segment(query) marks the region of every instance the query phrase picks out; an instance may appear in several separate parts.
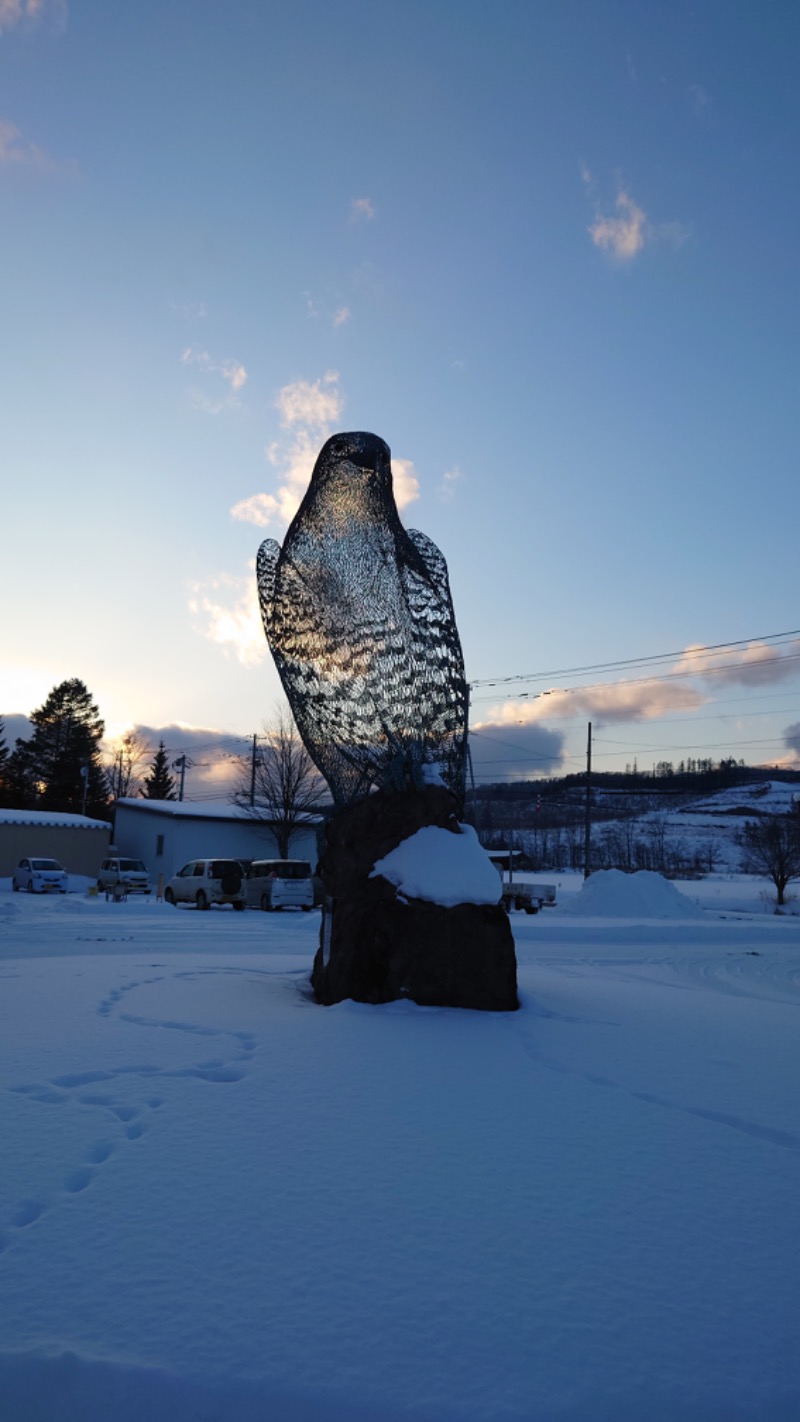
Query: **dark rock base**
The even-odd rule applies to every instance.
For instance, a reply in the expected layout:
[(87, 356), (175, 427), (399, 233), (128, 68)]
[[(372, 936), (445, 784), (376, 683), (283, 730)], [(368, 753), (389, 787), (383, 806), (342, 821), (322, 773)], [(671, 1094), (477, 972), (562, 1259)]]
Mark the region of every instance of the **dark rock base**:
[(396, 795), (379, 792), (337, 813), (326, 825), (326, 846), (319, 865), (326, 897), (319, 948), (314, 963), (311, 981), (317, 1000), (327, 1006), (347, 998), (374, 1004), (407, 998), (423, 1006), (447, 1006), (506, 1012), (518, 1008), (515, 949), (508, 917), (501, 905), (464, 904), (451, 908), (419, 900), (398, 900), (394, 887), (381, 877), (369, 878), (375, 862), (425, 824), (453, 830), (457, 825), (454, 799), (447, 789), (433, 786)]

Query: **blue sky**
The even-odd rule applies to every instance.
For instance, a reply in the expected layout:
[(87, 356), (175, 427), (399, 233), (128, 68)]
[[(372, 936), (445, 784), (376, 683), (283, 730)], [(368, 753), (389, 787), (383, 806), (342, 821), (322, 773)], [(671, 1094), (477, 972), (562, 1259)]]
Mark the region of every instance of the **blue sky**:
[[(671, 653), (657, 671), (671, 679), (630, 687), (633, 669), (474, 688), (484, 777), (580, 768), (590, 718), (600, 767), (706, 755), (797, 763), (800, 748), (800, 640), (768, 641), (800, 626), (797, 592), (798, 174), (800, 9), (793, 3), (435, 3), (257, 3), (253, 0), (170, 0), (169, 4), (110, 5), (94, 0), (0, 0), (1, 463), (4, 473), (3, 646), (0, 712), (28, 713), (66, 676), (85, 680), (113, 732), (136, 723), (212, 746), (214, 733), (250, 736), (273, 711), (279, 687), (254, 614), (252, 562), (262, 536), (282, 536), (315, 452), (333, 429), (373, 429), (391, 444), (405, 522), (428, 533), (447, 556), (469, 679), (484, 682)], [(721, 659), (681, 661), (686, 648), (736, 642)], [(531, 700), (543, 688), (570, 688), (569, 694)], [(675, 671), (722, 667), (711, 677)]]

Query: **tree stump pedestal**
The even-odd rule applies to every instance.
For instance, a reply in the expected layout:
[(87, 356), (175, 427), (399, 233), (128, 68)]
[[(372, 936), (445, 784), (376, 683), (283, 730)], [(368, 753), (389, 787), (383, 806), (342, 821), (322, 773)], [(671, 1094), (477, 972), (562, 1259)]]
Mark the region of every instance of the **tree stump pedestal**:
[(453, 907), (400, 895), (393, 884), (373, 872), (375, 863), (426, 825), (459, 834), (455, 797), (445, 787), (433, 785), (393, 794), (380, 790), (334, 814), (327, 822), (320, 871), (325, 896), (319, 947), (310, 977), (317, 1001), (328, 1006), (345, 999), (377, 1004), (406, 998), (424, 1006), (447, 1006), (506, 1012), (518, 1008), (515, 948), (508, 917), (501, 904), (460, 903)]

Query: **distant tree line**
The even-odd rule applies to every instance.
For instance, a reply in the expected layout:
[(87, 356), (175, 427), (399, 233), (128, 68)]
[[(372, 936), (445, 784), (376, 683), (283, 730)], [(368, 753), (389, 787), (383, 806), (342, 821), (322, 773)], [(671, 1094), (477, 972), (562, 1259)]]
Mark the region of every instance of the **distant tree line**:
[[(72, 677), (55, 686), (41, 706), (29, 714), (33, 730), (30, 738), (18, 738), (13, 751), (8, 746), (4, 723), (0, 717), (0, 805), (6, 808), (49, 810), (60, 813), (84, 813), (91, 818), (107, 818), (116, 799), (135, 793), (151, 799), (175, 799), (176, 794), (163, 741), (155, 753), (135, 735), (125, 736), (111, 753), (102, 746), (105, 725), (89, 690), (81, 680)], [(152, 757), (147, 775), (142, 774), (147, 755)]]
[[(672, 878), (691, 878), (713, 873), (723, 860), (723, 843), (712, 835), (699, 845), (667, 832), (666, 805), (671, 811), (731, 786), (752, 784), (765, 778), (800, 784), (800, 772), (769, 767), (748, 767), (731, 759), (717, 763), (691, 760), (680, 763), (676, 772), (667, 761), (655, 766), (656, 775), (641, 776), (637, 772), (592, 774), (591, 869), (653, 870)], [(505, 848), (511, 839), (531, 870), (584, 870), (585, 775), (569, 775), (555, 780), (486, 785), (469, 792), (465, 814), (487, 848)], [(747, 812), (747, 822), (734, 838), (741, 852), (741, 869), (769, 878), (775, 886), (778, 907), (784, 904), (787, 885), (800, 877), (800, 803), (797, 812), (786, 816)]]

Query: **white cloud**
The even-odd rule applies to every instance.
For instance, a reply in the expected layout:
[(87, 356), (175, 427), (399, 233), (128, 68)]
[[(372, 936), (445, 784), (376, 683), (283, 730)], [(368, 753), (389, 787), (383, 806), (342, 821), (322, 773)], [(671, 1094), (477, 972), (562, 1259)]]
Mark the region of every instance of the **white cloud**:
[[(676, 249), (681, 248), (691, 235), (691, 227), (676, 220), (659, 223), (652, 222), (638, 204), (624, 189), (619, 189), (616, 199), (617, 216), (606, 216), (598, 210), (595, 221), (588, 229), (593, 244), (613, 259), (622, 264), (632, 261), (643, 249), (645, 245), (664, 243)], [(582, 174), (585, 182), (591, 183), (591, 176), (585, 168)]]
[(694, 674), (699, 677), (708, 676), (715, 683), (722, 682), (748, 686), (778, 683), (800, 675), (800, 639), (795, 639), (785, 645), (771, 645), (761, 642), (753, 642), (746, 647), (729, 651), (709, 652), (701, 645), (690, 645), (674, 668), (674, 672)]
[(275, 401), (283, 427), (306, 426), (312, 429), (322, 429), (339, 419), (343, 404), (343, 398), (338, 386), (339, 377), (338, 372), (330, 371), (313, 383), (299, 380), (282, 387)]
[(9, 120), (0, 118), (0, 166), (12, 166), (34, 168), (51, 173), (73, 175), (78, 171), (77, 166), (73, 160), (62, 161), (56, 160), (35, 143), (25, 139), (17, 126)]
[(254, 665), (266, 655), (266, 646), (258, 602), (254, 566), (251, 562), (251, 571), (248, 577), (235, 577), (226, 573), (192, 586), (188, 610), (203, 621), (198, 630), (205, 636), (236, 656), (244, 665)]
[(0, 0), (0, 34), (23, 24), (33, 25), (48, 18), (58, 29), (62, 28), (66, 22), (67, 9), (65, 0)]
[(392, 457), (392, 466), (393, 486), (395, 498), (398, 509), (402, 510), (419, 498), (419, 480), (413, 462)]
[[(279, 484), (275, 492), (258, 492), (235, 503), (230, 510), (231, 517), (263, 528), (290, 523), (298, 509), (308, 485), (320, 448), (340, 424), (344, 403), (337, 371), (330, 371), (314, 382), (299, 380), (282, 387), (274, 401), (287, 436), (272, 443), (266, 450), (267, 461), (278, 471)], [(412, 461), (394, 457), (392, 464), (394, 490), (397, 507), (401, 510), (419, 498), (419, 479)]]
[(644, 247), (647, 233), (647, 219), (644, 212), (624, 190), (620, 190), (615, 200), (619, 215), (615, 217), (607, 217), (599, 213), (593, 225), (588, 229), (593, 243), (619, 261), (624, 262), (632, 260)]
[(656, 719), (667, 711), (696, 709), (709, 699), (699, 690), (681, 683), (659, 683), (653, 682), (626, 682), (574, 689), (555, 689), (526, 700), (520, 699), (494, 705), (488, 714), (493, 721), (504, 724), (531, 724), (544, 720), (564, 718), (575, 715), (585, 716), (599, 724), (614, 722), (634, 722)]
[[(225, 799), (240, 779), (242, 757), (246, 760), (249, 750), (248, 742), (242, 737), (210, 727), (201, 727), (179, 722), (173, 722), (163, 725), (152, 725), (139, 723), (120, 725), (118, 735), (131, 734), (149, 746), (154, 754), (160, 742), (164, 742), (176, 788), (180, 777), (180, 769), (174, 764), (179, 756), (186, 754), (185, 792), (188, 799), (208, 798), (211, 794)], [(153, 756), (149, 756), (139, 768), (140, 773), (147, 774)]]
[(371, 220), (375, 218), (375, 208), (371, 199), (367, 197), (353, 198), (351, 204), (351, 216), (353, 220), (358, 220), (362, 219)]
[(455, 486), (462, 476), (460, 469), (455, 465), (453, 468), (445, 472), (443, 476), (442, 481), (437, 492), (437, 496), (442, 503), (451, 503), (455, 496)]
[(220, 369), (220, 372), (223, 378), (230, 383), (232, 391), (236, 392), (242, 388), (247, 380), (247, 372), (242, 364), (232, 361), (226, 361)]
[(549, 774), (561, 768), (564, 738), (562, 732), (541, 726), (511, 724), (488, 721), (474, 725), (470, 735), (470, 749), (473, 771), (477, 779), (490, 782), (506, 780), (510, 778), (527, 779)]
[(248, 379), (246, 368), (239, 362), (228, 358), (221, 363), (213, 360), (208, 351), (190, 346), (185, 348), (181, 354), (180, 361), (183, 366), (194, 366), (206, 374), (218, 376), (230, 386), (230, 393), (223, 397), (208, 395), (204, 392), (193, 391), (191, 396), (194, 407), (210, 414), (218, 414), (224, 410), (237, 407), (240, 403), (237, 395)]
[(703, 117), (707, 115), (711, 108), (711, 99), (706, 90), (700, 84), (694, 83), (690, 85), (688, 90), (692, 107), (695, 114), (699, 117)]
[(342, 306), (337, 309), (333, 315), (332, 319), (334, 327), (338, 327), (347, 323), (352, 317), (352, 312), (348, 307)]
[[(671, 712), (692, 710), (713, 702), (713, 693), (722, 685), (756, 686), (776, 683), (800, 676), (800, 638), (779, 647), (756, 641), (743, 649), (710, 651), (700, 644), (688, 646), (678, 660), (663, 672), (655, 671), (653, 676), (571, 690), (560, 688), (495, 704), (486, 715), (497, 724), (533, 724), (540, 721), (582, 715), (596, 723), (651, 721)], [(798, 728), (790, 727), (785, 737), (790, 746)]]
[(230, 510), (230, 516), (235, 520), (246, 522), (262, 527), (268, 527), (280, 513), (280, 506), (279, 501), (274, 495), (263, 493), (258, 493), (236, 503)]
[(648, 228), (648, 235), (652, 240), (665, 243), (676, 250), (683, 246), (690, 238), (693, 230), (691, 226), (675, 220), (669, 222), (653, 224)]
[(277, 524), (288, 525), (296, 513), (309, 482), (319, 450), (340, 420), (344, 402), (337, 371), (330, 371), (315, 382), (299, 380), (282, 387), (275, 400), (282, 426), (288, 433), (283, 439), (273, 442), (266, 451), (267, 460), (278, 472), (279, 484), (275, 492), (259, 492), (237, 502), (230, 510), (231, 517), (264, 528)]

